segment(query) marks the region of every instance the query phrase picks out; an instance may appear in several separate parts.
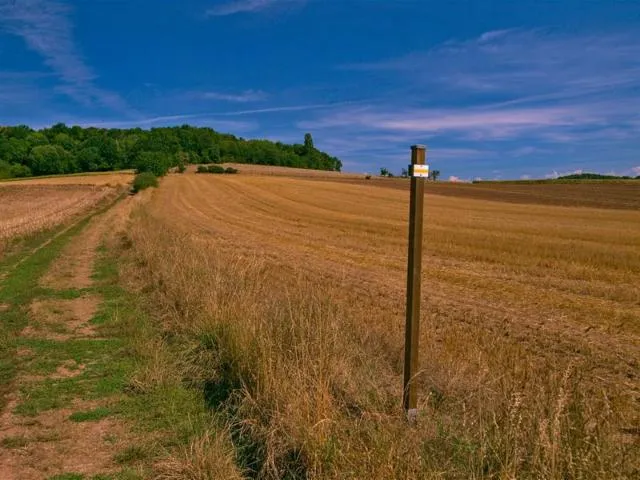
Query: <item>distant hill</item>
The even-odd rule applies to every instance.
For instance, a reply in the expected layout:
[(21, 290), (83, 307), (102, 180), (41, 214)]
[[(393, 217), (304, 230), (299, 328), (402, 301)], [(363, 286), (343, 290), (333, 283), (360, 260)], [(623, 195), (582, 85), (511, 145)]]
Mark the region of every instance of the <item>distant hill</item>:
[(238, 163), (279, 166), (334, 171), (341, 171), (342, 164), (340, 160), (315, 148), (311, 134), (306, 134), (303, 144), (287, 144), (265, 140), (247, 140), (228, 134), (219, 133), (212, 129), (189, 126), (154, 128), (148, 131), (139, 128), (127, 129), (113, 129), (69, 127), (61, 123), (49, 128), (34, 130), (27, 126), (0, 127), (0, 178), (8, 178), (130, 169), (153, 172), (157, 175), (164, 175), (170, 168), (185, 164)]

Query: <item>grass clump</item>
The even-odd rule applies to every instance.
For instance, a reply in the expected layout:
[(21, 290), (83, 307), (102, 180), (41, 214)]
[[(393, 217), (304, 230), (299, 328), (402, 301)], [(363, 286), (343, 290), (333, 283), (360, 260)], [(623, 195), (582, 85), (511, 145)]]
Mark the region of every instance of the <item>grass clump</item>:
[(0, 445), (5, 448), (10, 449), (22, 448), (28, 445), (29, 441), (26, 437), (22, 436), (12, 436), (10, 437), (5, 437), (0, 441)]
[(93, 410), (76, 412), (70, 415), (69, 419), (74, 422), (78, 422), (99, 421), (111, 415), (113, 413), (110, 409), (103, 407), (99, 407)]
[(148, 188), (153, 187), (158, 187), (158, 178), (154, 173), (150, 172), (143, 172), (136, 175), (133, 182), (132, 187), (133, 193), (137, 193)]

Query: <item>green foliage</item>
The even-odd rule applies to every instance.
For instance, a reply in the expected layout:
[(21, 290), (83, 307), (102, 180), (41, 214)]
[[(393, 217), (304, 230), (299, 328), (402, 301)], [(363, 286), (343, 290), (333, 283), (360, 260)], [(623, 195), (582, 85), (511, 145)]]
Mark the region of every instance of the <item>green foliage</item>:
[(144, 172), (138, 174), (134, 179), (132, 188), (134, 193), (136, 193), (147, 188), (152, 187), (158, 187), (158, 180), (156, 176), (151, 172)]
[(304, 145), (307, 152), (311, 152), (311, 151), (315, 150), (313, 139), (311, 134), (310, 133), (306, 133), (304, 139)]
[(134, 129), (109, 129), (69, 127), (63, 124), (57, 124), (50, 128), (36, 131), (26, 126), (0, 127), (0, 178), (36, 175), (46, 175), (126, 169), (135, 169), (139, 172), (150, 171), (161, 177), (171, 168), (195, 164), (242, 163), (340, 171), (342, 164), (340, 160), (316, 149), (311, 134), (306, 133), (303, 144), (290, 145), (266, 140), (246, 140), (232, 135), (219, 133), (209, 128), (199, 128), (186, 125), (178, 127), (155, 128), (150, 130)]
[(238, 170), (232, 167), (225, 168), (219, 165), (199, 165), (197, 168), (196, 173), (200, 173), (223, 174), (237, 174)]
[(383, 167), (381, 168), (380, 169), (380, 176), (385, 177), (390, 176), (390, 173), (388, 169)]
[(99, 407), (93, 410), (75, 412), (69, 416), (69, 420), (75, 422), (79, 422), (98, 421), (111, 415), (112, 412), (107, 408), (103, 407)]

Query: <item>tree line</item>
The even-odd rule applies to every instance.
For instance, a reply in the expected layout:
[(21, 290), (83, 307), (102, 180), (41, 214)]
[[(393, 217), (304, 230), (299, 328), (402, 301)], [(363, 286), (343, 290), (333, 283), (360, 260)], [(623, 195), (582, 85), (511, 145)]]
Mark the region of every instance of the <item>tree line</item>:
[(34, 130), (27, 126), (0, 127), (0, 178), (20, 177), (134, 169), (140, 172), (151, 172), (158, 176), (165, 175), (170, 168), (183, 166), (187, 164), (242, 163), (340, 171), (342, 164), (340, 160), (315, 148), (311, 134), (306, 134), (303, 144), (287, 144), (265, 140), (246, 140), (230, 134), (222, 134), (209, 128), (188, 126), (154, 128), (147, 131), (139, 128), (127, 129), (105, 129), (92, 127), (86, 128), (59, 123), (49, 128)]
[(574, 174), (562, 176), (558, 177), (559, 180), (618, 180), (625, 180), (636, 179), (640, 180), (640, 175), (636, 176), (635, 178), (631, 176), (604, 175), (595, 173), (581, 173), (579, 174)]

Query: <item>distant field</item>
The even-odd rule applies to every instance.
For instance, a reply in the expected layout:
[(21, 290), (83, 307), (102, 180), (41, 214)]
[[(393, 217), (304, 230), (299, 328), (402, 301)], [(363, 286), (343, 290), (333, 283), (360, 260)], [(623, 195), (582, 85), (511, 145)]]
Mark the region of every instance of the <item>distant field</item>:
[(77, 216), (88, 212), (106, 198), (115, 195), (132, 177), (127, 174), (108, 174), (102, 175), (63, 176), (4, 182), (0, 182), (0, 259), (6, 247), (11, 240), (55, 227)]
[[(498, 182), (471, 184), (467, 183), (427, 182), (425, 192), (433, 194), (473, 199), (526, 204), (532, 204), (602, 208), (640, 210), (640, 181), (594, 181), (592, 182), (558, 183), (536, 184)], [(373, 177), (367, 181), (362, 175), (358, 177), (352, 175), (345, 177), (338, 176), (333, 180), (360, 185), (369, 185), (393, 189), (408, 190), (409, 186), (409, 179)]]
[[(605, 478), (637, 471), (638, 392), (640, 388), (640, 215), (640, 193), (634, 185), (487, 185), (428, 184), (426, 200), (422, 348), (420, 381), (422, 421), (420, 428), (407, 433), (397, 413), (401, 390), (408, 199), (406, 179), (364, 179), (340, 174), (286, 177), (240, 166), (238, 176), (173, 175), (165, 179), (131, 234), (138, 254), (162, 289), (155, 294), (176, 331), (194, 329), (194, 339), (213, 334), (221, 351), (229, 352), (228, 375), (246, 375), (246, 391), (234, 422), (247, 422), (277, 466), (295, 448), (318, 478), (428, 478), (446, 470), (454, 479), (489, 476), (508, 478)], [(324, 457), (331, 441), (331, 461)]]
[(84, 174), (47, 176), (21, 179), (13, 179), (0, 181), (0, 188), (7, 186), (19, 184), (20, 185), (90, 185), (97, 186), (108, 185), (112, 186), (125, 185), (131, 182), (133, 178), (133, 171), (121, 171), (117, 172), (100, 172)]

